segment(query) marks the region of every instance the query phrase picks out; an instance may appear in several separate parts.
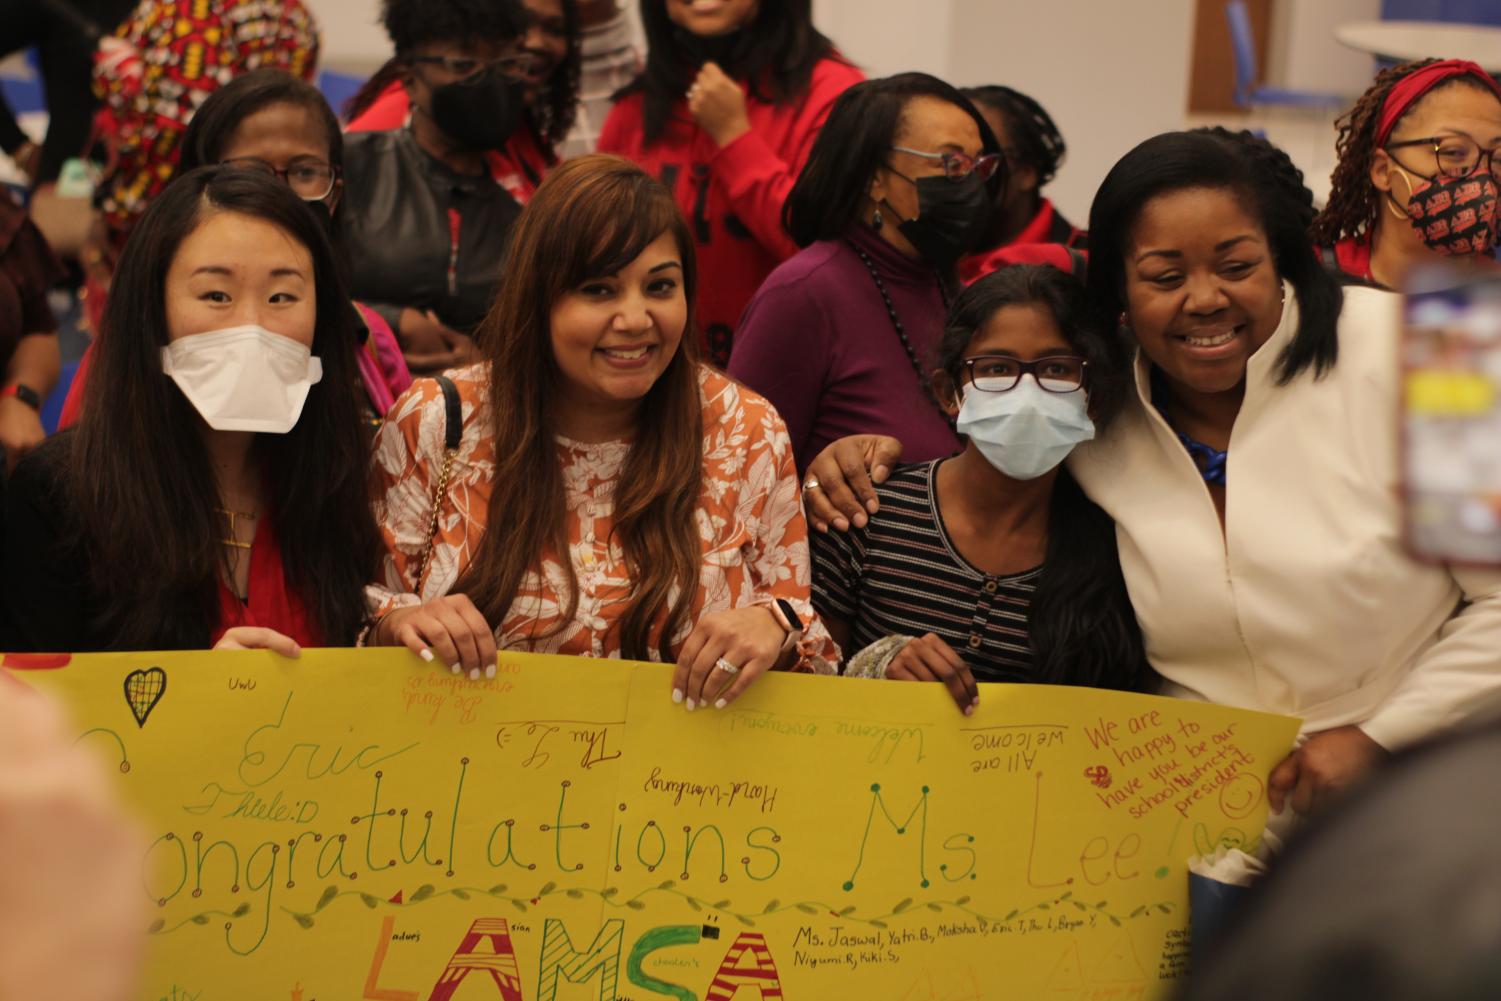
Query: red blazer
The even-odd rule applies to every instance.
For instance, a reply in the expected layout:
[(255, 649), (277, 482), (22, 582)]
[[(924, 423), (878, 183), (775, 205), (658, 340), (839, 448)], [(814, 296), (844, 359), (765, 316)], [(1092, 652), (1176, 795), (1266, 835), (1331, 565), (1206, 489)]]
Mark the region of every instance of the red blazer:
[(727, 364), (735, 328), (747, 303), (769, 273), (798, 250), (781, 223), (782, 206), (836, 97), (865, 76), (835, 54), (815, 65), (807, 93), (798, 101), (778, 105), (751, 96), (745, 83), (751, 131), (721, 149), (691, 118), (685, 98), (675, 104), (663, 136), (647, 144), (643, 124), (643, 94), (633, 93), (617, 103), (603, 124), (598, 151), (626, 156), (660, 179), (672, 190), (694, 233), (699, 270), (698, 321), (709, 348), (709, 360), (721, 367)]

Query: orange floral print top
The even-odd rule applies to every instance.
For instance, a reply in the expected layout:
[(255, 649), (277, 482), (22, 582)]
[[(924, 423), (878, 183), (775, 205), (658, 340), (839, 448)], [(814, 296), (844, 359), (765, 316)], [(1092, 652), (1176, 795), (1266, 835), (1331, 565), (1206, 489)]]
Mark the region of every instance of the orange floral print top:
[[(678, 648), (701, 615), (784, 597), (806, 625), (796, 670), (834, 673), (841, 654), (810, 604), (811, 575), (806, 526), (790, 442), (783, 423), (767, 400), (705, 366), (699, 374), (704, 438), (703, 481), (697, 512), (703, 556), (691, 620), (670, 644)], [(420, 379), (397, 400), (378, 436), (375, 459), (378, 490), (375, 511), (385, 546), (381, 582), (367, 589), (374, 616), (448, 594), (475, 553), (486, 526), (495, 465), (488, 396), (488, 368), (483, 363), (449, 373), (459, 391), (463, 418), (461, 443), (441, 506), (433, 552), (420, 597), (415, 576), (428, 540), (433, 490), (441, 467), (445, 422), (443, 396), (435, 379)], [(503, 649), (582, 656), (621, 657), (618, 624), (633, 591), (622, 547), (612, 538), (613, 488), (630, 446), (626, 441), (586, 444), (559, 437), (556, 444), (566, 490), (568, 553), (543, 552), (538, 566), (528, 574), (495, 638)], [(561, 620), (568, 603), (565, 557), (571, 566), (580, 592), (573, 620)]]

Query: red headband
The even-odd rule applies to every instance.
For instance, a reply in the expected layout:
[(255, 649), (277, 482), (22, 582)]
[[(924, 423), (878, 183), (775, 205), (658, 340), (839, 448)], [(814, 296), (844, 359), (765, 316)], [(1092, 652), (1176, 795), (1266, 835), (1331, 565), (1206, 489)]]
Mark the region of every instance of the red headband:
[(1384, 146), (1398, 121), (1414, 103), (1442, 81), (1459, 76), (1471, 76), (1484, 83), (1501, 99), (1501, 86), (1478, 64), (1467, 60), (1449, 59), (1439, 61), (1412, 72), (1394, 85), (1383, 104), (1376, 137), (1376, 147)]

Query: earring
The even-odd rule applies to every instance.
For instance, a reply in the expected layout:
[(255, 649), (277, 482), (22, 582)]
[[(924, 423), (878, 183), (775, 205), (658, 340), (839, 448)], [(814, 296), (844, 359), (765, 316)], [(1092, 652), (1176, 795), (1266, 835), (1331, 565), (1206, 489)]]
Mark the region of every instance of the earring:
[(1129, 335), (1131, 330), (1128, 315), (1123, 309), (1118, 318), (1118, 326), (1119, 332)]
[[(1404, 204), (1397, 201), (1392, 192), (1389, 190), (1384, 193), (1386, 206), (1389, 212), (1397, 219), (1408, 222), (1412, 222), (1412, 217), (1406, 209)], [(1402, 178), (1409, 188), (1408, 200), (1412, 197), (1413, 186), (1411, 181), (1407, 178), (1406, 173), (1399, 165), (1398, 169)]]
[(878, 206), (875, 210), (871, 220), (871, 228), (878, 231), (883, 227), (883, 217), (880, 209)]

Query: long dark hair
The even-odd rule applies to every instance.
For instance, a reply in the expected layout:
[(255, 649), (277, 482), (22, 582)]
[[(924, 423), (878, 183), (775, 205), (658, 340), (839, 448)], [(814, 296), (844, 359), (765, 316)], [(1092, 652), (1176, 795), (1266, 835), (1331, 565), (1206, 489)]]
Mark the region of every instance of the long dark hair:
[(1144, 141), (1114, 164), (1096, 194), (1090, 214), (1091, 255), (1087, 291), (1094, 322), (1106, 328), (1114, 326), (1125, 309), (1125, 253), (1141, 211), (1152, 198), (1181, 190), (1204, 188), (1230, 191), (1265, 231), (1278, 274), (1292, 285), (1297, 295), (1298, 329), (1279, 360), (1278, 382), (1286, 384), (1310, 367), (1319, 378), (1334, 367), (1338, 352), (1337, 323), (1343, 302), (1339, 283), (1322, 266), (1306, 232), (1307, 209), (1289, 186), (1285, 171), (1271, 170), (1261, 158), (1249, 155), (1242, 143), (1203, 133), (1168, 132)]
[[(838, 55), (831, 41), (814, 27), (812, 20), (811, 0), (761, 0), (755, 18), (740, 30), (732, 45), (721, 58), (721, 68), (735, 79), (748, 81), (753, 97), (778, 103), (795, 100), (807, 92), (815, 65), (824, 58)], [(657, 141), (666, 129), (672, 105), (688, 90), (703, 61), (690, 34), (673, 23), (667, 13), (665, 0), (642, 0), (640, 12), (648, 49), (644, 70), (615, 96), (641, 91), (644, 95), (644, 132), (648, 143)]]
[(564, 58), (549, 76), (535, 105), (528, 107), (528, 116), (546, 151), (552, 152), (566, 139), (576, 119), (580, 96), (582, 55), (581, 50), (581, 31), (577, 0), (561, 0), (565, 34), (567, 39), (567, 51)]
[[(1057, 476), (1051, 498), (1049, 532), (1044, 568), (1027, 615), (1037, 682), (1139, 691), (1155, 689), (1157, 677), (1146, 661), (1143, 641), (1121, 572), (1113, 519), (1087, 497), (1065, 468)], [(987, 275), (966, 288), (952, 305), (938, 349), (937, 362), (952, 388), (959, 387), (968, 346), (996, 312), (1005, 307), (1031, 305), (1047, 309), (1070, 345), (1085, 359), (1090, 412), (1097, 427), (1106, 428), (1122, 409), (1130, 381), (1128, 356), (1119, 339), (1094, 324), (1086, 313), (1083, 287), (1077, 279), (1048, 265), (1012, 265)]]
[(326, 135), (330, 163), (338, 172), (342, 167), (343, 140), (338, 120), (323, 94), (312, 84), (280, 69), (262, 68), (241, 75), (213, 92), (194, 115), (183, 136), (180, 147), (179, 172), (184, 173), (205, 165), (217, 164), (235, 132), (246, 118), (274, 105), (287, 104), (304, 108), (318, 119)]
[[(510, 232), (507, 269), (499, 293), (475, 336), (488, 363), (496, 463), (486, 531), (471, 562), (452, 589), (467, 594), (489, 621), (498, 625), (506, 619), (520, 585), (547, 546), (566, 553), (565, 490), (556, 450), (554, 403), (560, 377), (551, 342), (551, 311), (557, 300), (589, 279), (619, 272), (664, 232), (673, 234), (684, 273), (683, 286), (690, 318), (675, 356), (641, 402), (636, 436), (614, 490), (615, 531), (624, 549), (634, 591), (620, 624), (623, 656), (645, 660), (652, 648), (652, 623), (666, 609), (665, 625), (654, 646), (660, 660), (674, 660), (670, 640), (688, 620), (697, 587), (701, 553), (694, 513), (702, 481), (702, 421), (699, 388), (698, 337), (692, 323), (697, 277), (693, 237), (668, 190), (632, 163), (609, 155), (590, 155), (568, 161), (546, 178)], [(570, 575), (565, 623), (577, 607), (577, 585)]]
[(270, 222), (306, 248), (313, 259), (317, 318), (312, 352), (322, 360), (323, 379), (312, 387), (298, 422), (287, 435), (257, 435), (254, 448), (263, 468), (263, 491), (274, 518), (287, 580), (328, 645), (352, 644), (364, 620), (363, 587), (373, 576), (380, 543), (370, 508), (368, 432), (361, 418), (350, 314), (323, 222), (290, 189), (267, 175), (210, 165), (176, 178), (151, 204), (127, 243), (114, 276), (69, 465), (70, 490), (78, 508), (77, 542), (87, 562), (89, 587), (99, 600), (99, 621), (91, 624), (117, 650), (200, 647), (219, 620), (218, 585), (225, 568), (221, 504), (195, 409), (162, 370), (161, 349), (169, 341), (165, 297), (166, 274), (182, 243), (210, 213), (234, 212)]
[[(855, 84), (836, 99), (812, 146), (811, 152), (783, 207), (783, 224), (797, 244), (803, 248), (816, 241), (838, 238), (858, 221), (876, 170), (887, 162), (906, 107), (911, 99), (925, 95), (960, 107), (976, 122), (986, 154), (1001, 151), (993, 131), (975, 106), (955, 87), (929, 74), (912, 72)], [(988, 183), (994, 200), (998, 200), (1005, 184), (1005, 170), (998, 171)], [(986, 234), (984, 241), (994, 242), (994, 234)]]

